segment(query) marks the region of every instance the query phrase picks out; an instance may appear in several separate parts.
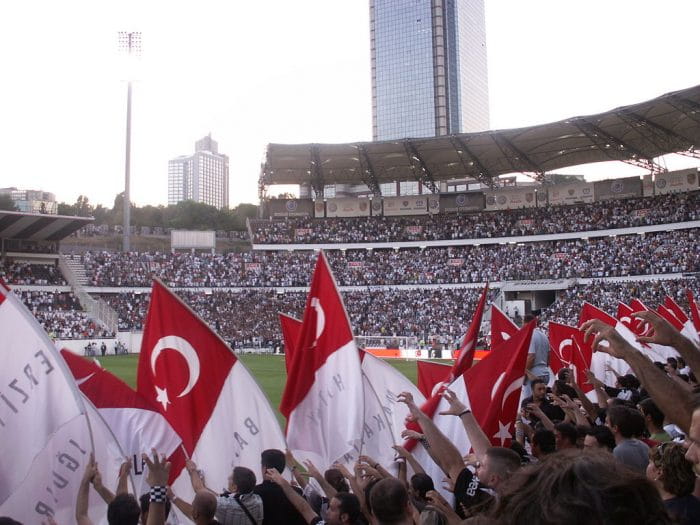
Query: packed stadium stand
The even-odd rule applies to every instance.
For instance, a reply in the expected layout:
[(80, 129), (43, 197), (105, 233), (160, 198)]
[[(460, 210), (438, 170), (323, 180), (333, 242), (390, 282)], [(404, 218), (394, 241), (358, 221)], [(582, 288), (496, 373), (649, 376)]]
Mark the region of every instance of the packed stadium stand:
[[(60, 241), (79, 229), (87, 236), (115, 235), (109, 228), (88, 219), (0, 212), (1, 278), (14, 288), (51, 334), (60, 339), (96, 339), (142, 329), (153, 277), (172, 287), (232, 345), (240, 348), (280, 346), (278, 311), (300, 318), (318, 249), (325, 250), (341, 289), (356, 334), (378, 344), (424, 347), (434, 336), (454, 345), (466, 328), (483, 284), (490, 282), (490, 300), (516, 319), (533, 310), (544, 319), (576, 325), (580, 303), (590, 301), (614, 314), (618, 300), (637, 298), (654, 307), (668, 294), (684, 306), (686, 288), (697, 294), (700, 268), (700, 184), (697, 167), (669, 173), (654, 161), (657, 156), (673, 152), (700, 159), (694, 145), (700, 142), (700, 123), (692, 110), (700, 101), (700, 86), (611, 112), (528, 128), (403, 141), (336, 145), (269, 145), (260, 178), (262, 218), (249, 221), (247, 232), (216, 232), (216, 237), (250, 240), (249, 250), (226, 253), (174, 249), (170, 252), (120, 252), (86, 249), (60, 253)], [(649, 170), (647, 175), (586, 182), (581, 178), (548, 179), (544, 174), (561, 167), (616, 159)], [(267, 188), (276, 184), (299, 184), (301, 198), (267, 198)], [(500, 174), (526, 172), (536, 183), (504, 186)], [(410, 181), (411, 193), (399, 194), (404, 181)]]

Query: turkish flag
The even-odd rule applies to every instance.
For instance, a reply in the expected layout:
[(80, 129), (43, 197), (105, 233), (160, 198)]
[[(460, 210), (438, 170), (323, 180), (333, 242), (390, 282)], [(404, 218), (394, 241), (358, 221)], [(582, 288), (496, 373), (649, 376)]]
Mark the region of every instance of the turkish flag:
[[(410, 391), (419, 404), (426, 400), (417, 387), (395, 368), (384, 361), (365, 351), (360, 351), (360, 356), (363, 379), (364, 406), (363, 449), (355, 451), (357, 457), (361, 453), (368, 455), (387, 467), (393, 462), (394, 452), (392, 445), (401, 442), (401, 432), (406, 418), (410, 412), (407, 406), (397, 402), (397, 397), (401, 392)], [(286, 355), (290, 360), (296, 349), (295, 345), (302, 326), (302, 322), (285, 314), (279, 314), (285, 341)], [(448, 372), (449, 367), (442, 365)], [(286, 341), (291, 341), (288, 346)]]
[[(271, 448), (284, 450), (285, 442), (277, 419), (264, 394), (250, 373), (225, 342), (177, 297), (159, 281), (154, 281), (143, 337), (137, 377), (138, 393), (156, 403), (160, 412), (182, 439), (184, 449), (203, 471), (209, 487), (225, 487), (233, 464), (259, 470), (261, 451)], [(188, 473), (183, 470), (174, 484), (174, 491), (186, 499), (193, 495)]]
[(460, 349), (459, 357), (454, 364), (450, 376), (450, 381), (462, 374), (472, 366), (475, 354), (479, 334), (489, 286), (487, 282), (478, 303), (476, 310), (469, 327), (463, 339)]
[(509, 339), (517, 333), (518, 327), (510, 318), (497, 307), (495, 305), (491, 305), (491, 347), (499, 346), (501, 343)]
[(423, 395), (427, 398), (431, 397), (435, 392), (435, 387), (448, 380), (451, 368), (450, 365), (437, 362), (416, 360), (417, 370), (418, 388)]
[(594, 387), (586, 382), (585, 371), (591, 367), (592, 351), (590, 345), (582, 345), (583, 335), (577, 328), (562, 324), (550, 321), (548, 326), (550, 347), (550, 367), (555, 374), (562, 368), (566, 367), (574, 370), (577, 383), (584, 392), (591, 391)]
[(132, 461), (132, 473), (137, 494), (142, 494), (150, 489), (146, 481), (147, 472), (141, 458), (142, 453), (150, 453), (153, 448), (166, 455), (173, 465), (171, 469), (171, 483), (184, 465), (185, 459), (179, 448), (182, 441), (158, 410), (158, 406), (152, 401), (142, 396), (114, 375), (99, 366), (95, 361), (86, 359), (64, 349), (60, 351), (69, 368), (82, 394), (89, 399), (112, 431), (126, 457)]
[(697, 330), (696, 330), (693, 322), (679, 305), (671, 298), (667, 296), (664, 302), (664, 306), (671, 312), (681, 325), (680, 331), (683, 335), (691, 340), (694, 344), (698, 345), (700, 342), (700, 337)]
[(301, 331), (302, 322), (299, 320), (283, 313), (278, 313), (284, 343), (285, 365), (287, 372), (289, 371), (298, 339)]
[[(448, 386), (464, 404), (472, 410), (475, 418), (494, 446), (509, 446), (514, 433), (514, 425), (518, 410), (530, 341), (537, 321), (532, 321), (525, 325), (511, 338), (498, 347), (492, 349), (489, 354)], [(442, 416), (438, 413), (449, 409), (449, 404), (441, 395), (442, 389), (440, 394), (434, 395), (423, 405), (430, 407), (431, 412), (423, 411), (432, 419), (443, 434), (454, 444), (457, 449), (465, 454), (472, 448), (460, 418), (452, 416)], [(414, 441), (404, 445), (413, 448), (413, 454), (433, 479), (441, 479), (444, 475), (422, 446)]]
[(696, 331), (700, 334), (700, 311), (694, 299), (692, 291), (686, 289), (686, 294), (689, 305), (691, 316), (692, 321)]
[(293, 356), (279, 410), (287, 417), (287, 438), (289, 447), (299, 458), (312, 460), (320, 468), (327, 468), (336, 460), (347, 462), (361, 445), (364, 415), (364, 400), (363, 383), (359, 352), (354, 340), (349, 320), (325, 255), (320, 252), (312, 279), (303, 318), (303, 324)]

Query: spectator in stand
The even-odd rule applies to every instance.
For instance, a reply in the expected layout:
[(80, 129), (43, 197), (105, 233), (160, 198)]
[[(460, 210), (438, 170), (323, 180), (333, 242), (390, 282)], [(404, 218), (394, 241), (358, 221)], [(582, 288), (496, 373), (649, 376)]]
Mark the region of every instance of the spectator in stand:
[(612, 406), (607, 410), (606, 424), (611, 430), (615, 438), (616, 446), (613, 452), (614, 457), (619, 461), (630, 468), (640, 473), (644, 473), (648, 464), (649, 458), (649, 447), (644, 443), (636, 438), (636, 433), (635, 410), (624, 406)]
[(685, 458), (685, 450), (680, 443), (667, 442), (655, 447), (650, 453), (650, 460), (646, 472), (647, 478), (654, 483), (667, 510), (676, 523), (683, 525), (691, 525), (700, 523), (700, 500), (693, 495), (696, 482), (696, 477), (693, 470), (693, 464)]

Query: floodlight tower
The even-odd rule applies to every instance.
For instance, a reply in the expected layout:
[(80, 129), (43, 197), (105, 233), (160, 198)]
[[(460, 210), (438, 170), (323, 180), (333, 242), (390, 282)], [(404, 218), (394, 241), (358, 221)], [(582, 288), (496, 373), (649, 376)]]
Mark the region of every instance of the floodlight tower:
[[(132, 94), (132, 72), (130, 67), (128, 73), (127, 86), (127, 104), (126, 127), (125, 178), (125, 188), (123, 198), (123, 251), (126, 252), (130, 250), (130, 161), (131, 139), (131, 116)], [(128, 58), (141, 56), (141, 32), (118, 32), (118, 42), (119, 50), (127, 54)]]

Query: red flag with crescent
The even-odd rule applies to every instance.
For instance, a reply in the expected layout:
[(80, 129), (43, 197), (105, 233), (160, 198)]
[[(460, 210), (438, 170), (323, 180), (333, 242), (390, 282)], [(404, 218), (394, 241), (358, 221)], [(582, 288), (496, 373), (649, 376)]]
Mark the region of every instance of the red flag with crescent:
[(491, 347), (496, 347), (516, 334), (519, 328), (507, 315), (494, 305), (491, 305)]

